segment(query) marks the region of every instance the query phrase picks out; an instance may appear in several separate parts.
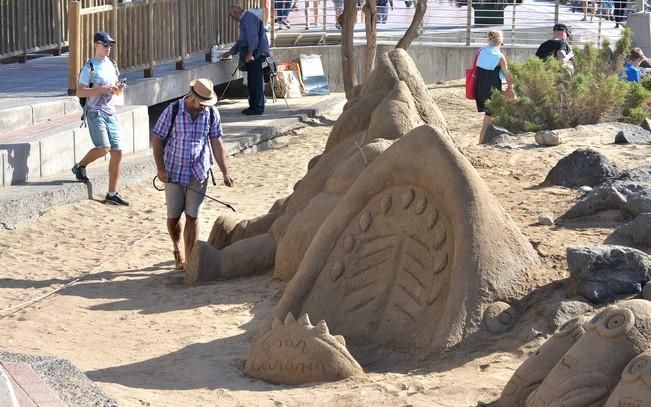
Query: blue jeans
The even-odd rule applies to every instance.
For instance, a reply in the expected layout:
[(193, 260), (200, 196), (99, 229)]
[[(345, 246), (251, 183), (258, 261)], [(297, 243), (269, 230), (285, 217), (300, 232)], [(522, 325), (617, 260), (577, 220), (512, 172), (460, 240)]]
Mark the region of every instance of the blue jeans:
[(103, 147), (109, 147), (113, 150), (121, 150), (122, 148), (120, 142), (120, 128), (116, 115), (110, 115), (101, 111), (87, 111), (86, 118), (91, 139), (96, 148)]
[(246, 64), (248, 88), (249, 95), (248, 99), (249, 107), (252, 111), (263, 113), (265, 108), (264, 83), (264, 78), (262, 64), (265, 58), (264, 56), (259, 56)]

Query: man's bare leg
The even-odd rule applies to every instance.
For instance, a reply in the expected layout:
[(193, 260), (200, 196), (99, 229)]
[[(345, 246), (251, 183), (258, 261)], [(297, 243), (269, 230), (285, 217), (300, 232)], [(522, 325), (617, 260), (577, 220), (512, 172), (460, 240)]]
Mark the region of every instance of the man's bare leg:
[(120, 167), (122, 156), (122, 150), (110, 150), (109, 173), (109, 187), (108, 192), (112, 193), (117, 191), (117, 186), (119, 178), (120, 172)]
[(481, 131), (480, 130), (479, 144), (483, 143), (485, 139), (485, 135), (487, 128), (492, 122), (492, 117), (487, 115), (484, 115)]
[(82, 167), (85, 167), (90, 164), (96, 160), (105, 156), (109, 152), (109, 148), (105, 147), (98, 147), (90, 150), (82, 159), (78, 164)]
[(191, 217), (186, 214), (186, 220), (185, 227), (183, 231), (184, 240), (185, 246), (185, 256), (186, 262), (189, 258), (194, 245), (198, 238), (199, 229), (199, 225), (196, 218)]
[(167, 225), (168, 233), (172, 241), (174, 251), (179, 253), (179, 259), (180, 263), (184, 263), (186, 258), (183, 253), (181, 246), (181, 235), (183, 230), (183, 226), (179, 218), (167, 218)]

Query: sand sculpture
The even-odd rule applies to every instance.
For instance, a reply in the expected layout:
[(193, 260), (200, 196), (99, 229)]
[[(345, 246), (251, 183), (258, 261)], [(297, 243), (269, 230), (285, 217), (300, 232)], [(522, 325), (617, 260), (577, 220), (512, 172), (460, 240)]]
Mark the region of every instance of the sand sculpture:
[(501, 395), (499, 402), (499, 407), (520, 407), (524, 405), (527, 398), (541, 383), (543, 380), (565, 353), (581, 338), (585, 331), (583, 325), (589, 320), (589, 316), (582, 316), (570, 320), (560, 327), (549, 340), (548, 340), (530, 357), (518, 368), (505, 387)]
[(239, 277), (264, 272), (274, 268), (274, 277), (287, 281), (292, 278), (319, 227), (350, 186), (372, 161), (397, 139), (419, 125), (428, 124), (447, 135), (446, 124), (440, 111), (434, 102), (414, 63), (405, 51), (398, 49), (384, 55), (368, 81), (370, 85), (356, 87), (354, 96), (346, 104), (330, 135), (324, 152), (309, 163), (307, 175), (295, 185), (293, 194), (274, 205), (268, 214), (255, 219), (237, 222), (227, 217), (220, 217), (215, 222), (208, 242), (198, 242), (189, 260), (186, 271), (186, 283)]
[[(527, 407), (571, 406), (578, 407), (598, 406), (622, 400), (634, 400), (646, 391), (643, 383), (639, 383), (639, 371), (637, 367), (631, 370), (630, 366), (639, 366), (630, 361), (651, 347), (651, 302), (639, 299), (626, 301), (604, 308), (581, 326), (581, 320), (575, 320), (559, 331), (562, 336), (555, 335), (534, 355), (524, 362), (507, 385), (498, 404), (503, 407), (522, 405), (522, 398), (530, 392), (524, 404)], [(615, 406), (640, 406), (645, 404), (627, 404), (608, 404)], [(568, 345), (572, 346), (563, 353), (563, 349)], [(536, 388), (541, 376), (545, 377)], [(633, 378), (627, 372), (633, 372)], [(550, 370), (550, 363), (555, 366)], [(620, 385), (614, 392), (619, 381)], [(642, 358), (640, 363), (647, 359)]]
[(316, 326), (312, 325), (306, 313), (297, 320), (291, 313), (286, 316), (284, 323), (277, 319), (272, 322), (272, 328), (254, 342), (245, 367), (245, 372), (251, 376), (265, 380), (272, 383), (287, 384), (300, 384), (323, 381), (334, 381), (362, 374), (363, 370), (347, 350), (344, 337), (331, 335), (326, 324), (322, 319)]
[(289, 283), (283, 296), (273, 312), (274, 317), (281, 318), (291, 312), (295, 315), (306, 313), (312, 318), (325, 320), (332, 331), (342, 335), (356, 349), (355, 356), (363, 354), (362, 348), (386, 347), (425, 352), (455, 345), (481, 328), (483, 312), (491, 303), (519, 298), (526, 290), (529, 267), (537, 263), (537, 255), (488, 190), (472, 166), (445, 135), (430, 126), (424, 125), (403, 136), (374, 161), (357, 179), (320, 227), (304, 257), (297, 273)]
[(604, 407), (646, 407), (651, 406), (651, 351), (646, 351), (633, 359), (625, 368), (621, 376), (620, 381), (611, 394)]
[[(325, 322), (312, 327), (308, 318), (327, 321), (330, 332), (345, 337), (356, 358), (384, 349), (398, 349), (421, 354), (452, 346), (476, 333), (499, 334), (509, 329), (517, 313), (509, 305), (528, 291), (532, 270), (538, 263), (537, 254), (486, 187), (473, 167), (452, 142), (445, 124), (416, 67), (405, 52), (397, 49), (385, 55), (366, 86), (358, 86), (333, 128), (323, 154), (311, 161), (306, 176), (296, 184), (291, 196), (275, 203), (269, 213), (259, 218), (238, 223), (226, 217), (216, 220), (209, 241), (195, 246), (185, 277), (189, 281), (237, 277), (274, 268), (274, 276), (289, 281), (281, 301), (256, 335), (245, 370), (249, 375), (274, 383), (291, 384), (335, 380), (361, 373), (361, 369), (339, 338), (328, 335)], [(292, 316), (302, 315), (296, 323)]]

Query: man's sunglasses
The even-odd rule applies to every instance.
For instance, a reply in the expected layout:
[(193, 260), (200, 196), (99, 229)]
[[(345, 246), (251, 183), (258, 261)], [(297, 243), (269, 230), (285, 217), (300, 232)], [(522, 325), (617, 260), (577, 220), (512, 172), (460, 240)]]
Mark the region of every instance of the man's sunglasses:
[(102, 45), (106, 48), (111, 48), (115, 46), (115, 44), (102, 42), (98, 42), (95, 44), (99, 44)]

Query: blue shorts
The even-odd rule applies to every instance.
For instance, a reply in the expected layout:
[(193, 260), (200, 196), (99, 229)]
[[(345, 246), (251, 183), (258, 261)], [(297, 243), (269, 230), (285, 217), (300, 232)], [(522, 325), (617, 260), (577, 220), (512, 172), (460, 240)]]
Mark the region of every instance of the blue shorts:
[(113, 150), (121, 150), (120, 139), (120, 128), (116, 115), (110, 115), (101, 111), (88, 111), (86, 115), (90, 136), (93, 143), (96, 148), (105, 147), (109, 147)]

